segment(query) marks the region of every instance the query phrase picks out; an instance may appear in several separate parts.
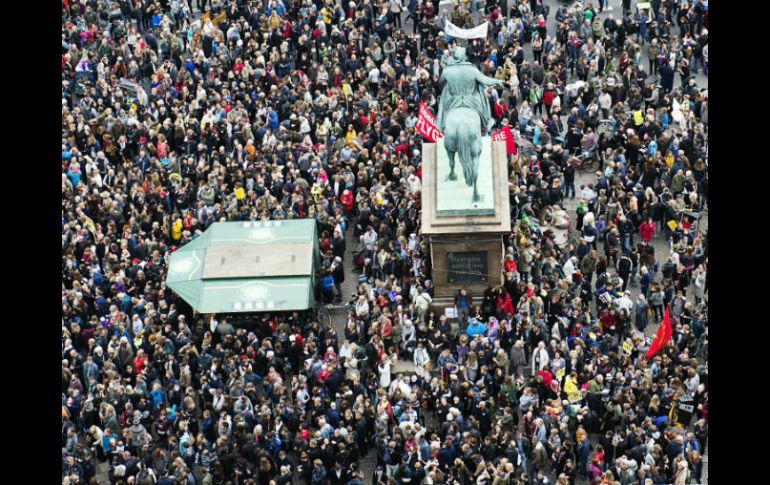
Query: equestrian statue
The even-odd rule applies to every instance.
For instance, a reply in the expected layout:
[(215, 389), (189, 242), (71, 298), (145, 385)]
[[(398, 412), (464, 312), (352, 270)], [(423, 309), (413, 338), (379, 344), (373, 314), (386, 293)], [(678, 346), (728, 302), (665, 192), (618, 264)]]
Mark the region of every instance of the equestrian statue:
[(455, 168), (455, 154), (459, 155), (466, 185), (473, 188), (473, 203), (481, 200), (476, 188), (478, 175), (479, 159), (482, 148), (482, 129), (488, 134), (495, 123), (491, 115), (489, 103), (484, 91), (486, 86), (502, 85), (503, 81), (485, 76), (472, 64), (466, 60), (465, 47), (455, 46), (447, 59), (442, 60), (443, 69), (439, 81), (443, 89), (440, 98), (437, 119), (439, 131), (444, 132), (444, 145), (448, 155), (450, 166), (449, 180), (456, 180)]

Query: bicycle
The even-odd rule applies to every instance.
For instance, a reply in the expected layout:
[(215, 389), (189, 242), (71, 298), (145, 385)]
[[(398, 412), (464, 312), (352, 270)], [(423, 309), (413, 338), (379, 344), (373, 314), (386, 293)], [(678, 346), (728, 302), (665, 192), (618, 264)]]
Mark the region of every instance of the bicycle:
[(614, 128), (615, 124), (615, 119), (600, 119), (596, 131), (597, 135), (598, 135), (604, 132), (612, 132)]
[(581, 150), (579, 155), (574, 155), (571, 160), (577, 170), (584, 171), (593, 171), (596, 158), (597, 147), (596, 145), (590, 149), (586, 150)]
[(327, 324), (331, 324), (331, 316), (327, 307), (323, 302), (316, 302), (315, 317), (317, 322), (318, 321), (322, 326), (326, 326)]

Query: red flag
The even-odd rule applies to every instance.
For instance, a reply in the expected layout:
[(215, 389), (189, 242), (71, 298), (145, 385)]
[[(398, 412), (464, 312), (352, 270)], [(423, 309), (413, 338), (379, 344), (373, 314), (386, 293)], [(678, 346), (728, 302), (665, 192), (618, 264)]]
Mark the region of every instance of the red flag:
[(514, 138), (510, 126), (505, 126), (505, 127), (494, 133), (490, 135), (492, 140), (500, 140), (506, 142), (506, 154), (516, 154), (516, 148)]
[(672, 336), (672, 331), (669, 308), (667, 307), (662, 321), (658, 329), (655, 337), (644, 359), (649, 359), (666, 346), (666, 345)]
[(418, 113), (418, 120), (416, 126), (417, 131), (427, 140), (430, 142), (434, 142), (444, 134), (439, 132), (436, 126), (436, 119), (421, 100)]

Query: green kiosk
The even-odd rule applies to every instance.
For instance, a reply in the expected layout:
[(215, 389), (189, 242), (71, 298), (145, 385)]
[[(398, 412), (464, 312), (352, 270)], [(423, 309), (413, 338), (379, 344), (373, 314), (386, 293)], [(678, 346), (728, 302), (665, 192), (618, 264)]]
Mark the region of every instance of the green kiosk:
[(257, 312), (300, 311), (314, 307), (316, 283), (321, 264), (315, 219), (301, 219), (297, 220), (223, 222), (213, 223), (204, 233), (178, 249), (171, 255), (166, 284), (197, 312), (203, 314)]

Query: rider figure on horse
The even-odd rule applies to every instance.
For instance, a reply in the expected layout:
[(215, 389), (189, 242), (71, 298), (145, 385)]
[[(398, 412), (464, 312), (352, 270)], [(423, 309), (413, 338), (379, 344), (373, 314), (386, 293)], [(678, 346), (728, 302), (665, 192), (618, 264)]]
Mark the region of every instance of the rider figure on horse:
[(466, 107), (476, 110), (480, 116), (482, 129), (489, 133), (494, 124), (494, 120), (491, 115), (490, 106), (483, 87), (502, 84), (502, 81), (484, 75), (471, 63), (466, 61), (465, 47), (455, 45), (450, 57), (442, 60), (442, 72), (440, 78), (440, 82), (443, 88), (440, 98), (437, 119), (439, 131), (443, 132), (447, 129), (445, 125), (448, 112), (458, 107)]

